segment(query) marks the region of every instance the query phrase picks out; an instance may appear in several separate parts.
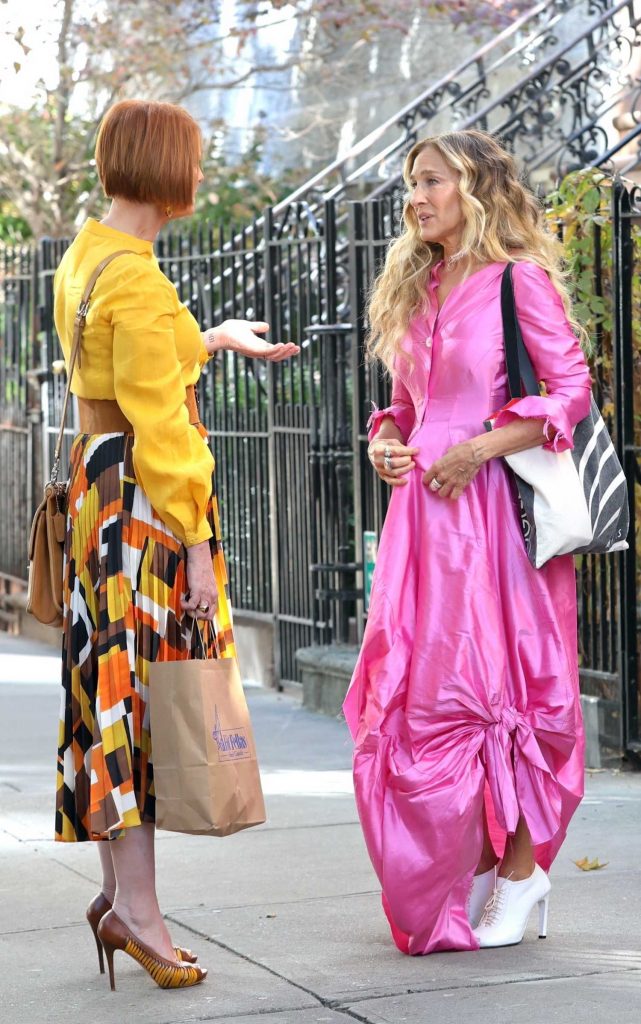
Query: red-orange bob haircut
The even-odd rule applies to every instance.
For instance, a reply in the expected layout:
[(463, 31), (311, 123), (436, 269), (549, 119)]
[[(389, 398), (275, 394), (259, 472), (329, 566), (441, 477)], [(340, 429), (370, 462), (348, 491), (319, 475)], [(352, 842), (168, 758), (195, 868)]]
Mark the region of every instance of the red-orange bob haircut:
[(154, 101), (126, 100), (117, 103), (109, 109), (101, 123), (97, 139), (95, 157), (99, 176), (106, 196), (123, 198), (136, 202), (168, 206), (174, 209), (184, 208), (192, 205), (195, 188), (195, 173), (202, 156), (202, 138), (199, 126), (187, 111), (176, 105)]

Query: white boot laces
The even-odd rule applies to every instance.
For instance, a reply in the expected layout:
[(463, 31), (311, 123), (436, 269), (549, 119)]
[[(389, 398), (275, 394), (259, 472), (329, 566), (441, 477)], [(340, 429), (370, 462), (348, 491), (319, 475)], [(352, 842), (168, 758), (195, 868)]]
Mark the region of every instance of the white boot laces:
[[(479, 876), (474, 876), (472, 883), (468, 891), (466, 901), (465, 907), (466, 913), (468, 917), (470, 916), (471, 906), (472, 893), (474, 885), (474, 879)], [(493, 870), (494, 870), (494, 877), (496, 883), (497, 872), (496, 865)]]
[[(484, 908), (479, 926), (493, 926), (501, 916), (504, 906), (506, 894), (506, 889), (505, 885), (499, 889), (495, 884), (493, 891)], [(511, 877), (511, 873), (506, 880), (507, 882)]]

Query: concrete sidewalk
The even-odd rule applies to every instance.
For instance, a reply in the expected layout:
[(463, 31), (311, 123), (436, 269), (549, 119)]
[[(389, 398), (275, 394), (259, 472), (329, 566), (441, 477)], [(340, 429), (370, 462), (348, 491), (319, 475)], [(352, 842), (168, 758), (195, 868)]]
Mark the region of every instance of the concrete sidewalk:
[[(344, 1024), (351, 1020), (380, 1024), (510, 1024), (514, 1023), (637, 1024), (641, 1015), (641, 774), (605, 772), (588, 776), (586, 800), (575, 817), (567, 843), (553, 869), (548, 940), (538, 941), (533, 922), (522, 945), (502, 950), (408, 958), (395, 951), (381, 908), (379, 891), (364, 848), (351, 790), (350, 743), (343, 723), (304, 711), (295, 699), (260, 690), (249, 691), (270, 819), (265, 826), (223, 840), (158, 833), (159, 892), (176, 942), (195, 948), (210, 972), (207, 981), (196, 989), (164, 993), (125, 955), (116, 956), (116, 994), (98, 973), (95, 946), (84, 917), (85, 906), (98, 889), (97, 852), (88, 844), (64, 846), (52, 843), (55, 748), (58, 706), (57, 665), (48, 648), (4, 637), (0, 644), (0, 1019), (6, 1024), (139, 1024), (185, 1024), (192, 1021), (232, 1021), (239, 1024)], [(602, 872), (582, 873), (572, 862), (587, 855), (610, 863)]]

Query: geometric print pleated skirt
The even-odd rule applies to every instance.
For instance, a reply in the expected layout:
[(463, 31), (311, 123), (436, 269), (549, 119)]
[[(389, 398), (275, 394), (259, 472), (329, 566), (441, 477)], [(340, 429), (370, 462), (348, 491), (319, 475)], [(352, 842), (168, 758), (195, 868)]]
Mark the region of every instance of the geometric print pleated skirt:
[[(144, 491), (136, 482), (132, 454), (134, 434), (114, 433), (76, 436), (71, 452), (63, 592), (64, 606), (62, 665), (62, 693), (58, 746), (55, 839), (64, 842), (118, 839), (127, 828), (155, 820), (152, 741), (149, 724), (148, 693), (149, 665), (156, 661), (184, 660), (196, 655), (197, 632), (179, 604), (186, 589), (186, 548), (154, 512)], [(227, 576), (221, 540), (215, 489), (207, 514), (213, 534), (211, 546), (218, 596), (215, 638), (207, 623), (204, 633), (208, 657), (235, 655)]]

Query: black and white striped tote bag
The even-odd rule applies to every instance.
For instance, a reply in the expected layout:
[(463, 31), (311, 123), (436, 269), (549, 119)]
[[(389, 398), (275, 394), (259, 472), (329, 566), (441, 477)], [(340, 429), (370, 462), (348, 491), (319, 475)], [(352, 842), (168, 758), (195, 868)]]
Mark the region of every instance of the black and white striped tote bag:
[[(555, 452), (538, 447), (507, 456), (505, 460), (514, 473), (521, 505), (521, 521), (527, 553), (531, 563), (538, 569), (554, 556), (591, 552), (600, 553), (620, 551), (629, 547), (626, 541), (629, 525), (629, 511), (626, 479), (598, 406), (592, 396), (590, 412), (573, 430), (573, 451)], [(503, 275), (501, 297), (506, 361), (511, 397), (517, 398), (530, 394), (539, 395), (539, 387), (522, 335), (516, 312), (512, 280), (512, 264), (508, 264)]]

